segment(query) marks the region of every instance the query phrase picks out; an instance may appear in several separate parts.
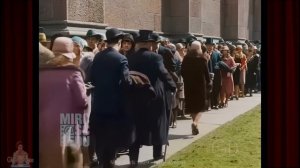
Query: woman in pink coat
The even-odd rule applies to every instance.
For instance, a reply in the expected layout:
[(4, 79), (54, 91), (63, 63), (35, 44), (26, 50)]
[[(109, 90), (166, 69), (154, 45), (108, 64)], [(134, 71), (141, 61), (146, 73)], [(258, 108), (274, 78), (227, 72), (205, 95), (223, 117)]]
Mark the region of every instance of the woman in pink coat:
[[(230, 72), (221, 71), (222, 78), (222, 82), (221, 95), (221, 101), (220, 108), (224, 107), (225, 106), (226, 108), (228, 101), (229, 97), (231, 96), (234, 90), (234, 86), (233, 77), (232, 73)], [(227, 64), (229, 68), (233, 68), (236, 66), (233, 57), (231, 57), (229, 53), (229, 49), (228, 46), (223, 46), (221, 49), (222, 57), (222, 61)]]
[[(59, 37), (54, 42), (53, 48), (52, 50), (55, 56), (52, 60), (50, 60), (47, 66), (40, 67), (39, 74), (39, 167), (48, 168), (63, 168), (63, 154), (64, 148), (67, 144), (68, 140), (73, 140), (77, 137), (81, 137), (80, 129), (82, 129), (83, 121), (83, 115), (84, 111), (87, 106), (87, 99), (85, 86), (83, 80), (83, 73), (72, 63), (75, 56), (73, 52), (73, 43), (71, 39), (66, 37)], [(79, 138), (80, 143), (83, 142)]]

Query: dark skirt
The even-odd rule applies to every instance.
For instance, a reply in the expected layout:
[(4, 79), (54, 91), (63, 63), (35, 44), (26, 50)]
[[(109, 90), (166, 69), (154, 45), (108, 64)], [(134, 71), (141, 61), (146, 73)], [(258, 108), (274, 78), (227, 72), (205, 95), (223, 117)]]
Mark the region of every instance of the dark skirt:
[(239, 85), (240, 83), (240, 70), (238, 67), (233, 74), (234, 85)]

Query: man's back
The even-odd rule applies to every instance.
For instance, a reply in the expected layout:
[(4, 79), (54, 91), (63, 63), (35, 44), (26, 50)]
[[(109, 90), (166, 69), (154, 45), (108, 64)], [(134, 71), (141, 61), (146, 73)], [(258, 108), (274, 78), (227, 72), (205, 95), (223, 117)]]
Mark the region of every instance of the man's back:
[(124, 83), (124, 84), (129, 83), (128, 64), (126, 57), (118, 53), (119, 52), (112, 48), (108, 48), (95, 56), (91, 70), (91, 79), (92, 83), (95, 87), (94, 92), (94, 99), (92, 107), (98, 113), (106, 114), (109, 115), (115, 113), (120, 109), (121, 101), (121, 96), (122, 92), (121, 88), (121, 84)]
[(159, 55), (146, 49), (140, 49), (134, 54), (129, 58), (129, 65), (131, 70), (134, 70), (142, 73), (146, 75), (147, 75), (150, 80), (152, 85), (155, 86), (156, 84), (157, 79), (159, 79), (166, 84), (167, 88), (173, 91), (175, 90), (174, 87), (175, 85), (171, 77), (168, 72), (164, 66), (162, 57)]

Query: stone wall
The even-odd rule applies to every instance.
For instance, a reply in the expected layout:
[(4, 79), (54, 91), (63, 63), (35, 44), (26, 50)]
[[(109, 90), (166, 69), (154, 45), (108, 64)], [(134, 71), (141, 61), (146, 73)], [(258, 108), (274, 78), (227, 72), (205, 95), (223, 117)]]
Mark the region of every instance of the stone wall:
[(68, 4), (67, 2), (68, 8), (68, 12), (67, 14), (68, 20), (79, 21), (84, 22), (88, 22), (103, 23), (104, 21), (104, 19), (103, 0), (68, 0)]
[(161, 31), (161, 0), (104, 0), (104, 23), (110, 25), (108, 26), (128, 29), (148, 29), (157, 31)]
[[(201, 33), (210, 36), (221, 36), (221, 0), (197, 0), (201, 2)], [(191, 25), (191, 31), (195, 29), (192, 29), (194, 25)]]
[(254, 9), (253, 13), (254, 11), (253, 26), (253, 40), (260, 40), (261, 38), (261, 0), (254, 0)]
[(190, 4), (189, 19), (189, 32), (201, 34), (202, 32), (202, 5), (201, 1), (203, 0), (191, 0), (189, 6)]
[(124, 29), (132, 29), (136, 30), (143, 29), (148, 29), (172, 35), (184, 35), (191, 33), (207, 36), (220, 36), (228, 40), (242, 39), (259, 40), (261, 37), (261, 0), (39, 0), (39, 17), (40, 25), (46, 28), (48, 34), (63, 31), (69, 34), (84, 34), (89, 28), (98, 29), (104, 29), (108, 26)]
[(163, 0), (162, 3), (162, 9), (163, 7), (162, 14), (162, 30), (163, 32), (167, 32), (169, 34), (182, 34), (188, 32), (189, 32), (189, 1), (177, 0)]
[(238, 6), (238, 37), (241, 38), (249, 39), (249, 36), (251, 39), (250, 33), (252, 30), (252, 28), (253, 24), (251, 24), (252, 20), (253, 13), (252, 12), (253, 7), (252, 4), (253, 0), (242, 0), (244, 1), (239, 1)]
[(67, 10), (66, 12), (67, 6), (67, 1), (65, 0), (40, 0), (39, 3), (39, 20), (41, 21), (45, 21), (62, 20), (66, 20), (67, 18), (67, 14), (66, 16)]
[(221, 22), (222, 26), (221, 32), (222, 32), (221, 34), (224, 39), (236, 39), (238, 36), (238, 10), (237, 6), (238, 0), (225, 0), (222, 2)]

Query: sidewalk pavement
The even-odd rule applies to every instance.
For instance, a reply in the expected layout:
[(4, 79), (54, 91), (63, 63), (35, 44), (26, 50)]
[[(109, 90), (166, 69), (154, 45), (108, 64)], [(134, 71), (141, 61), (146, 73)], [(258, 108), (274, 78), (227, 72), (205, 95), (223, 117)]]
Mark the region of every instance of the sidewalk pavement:
[[(191, 130), (191, 119), (179, 120), (177, 122), (177, 128), (170, 128), (169, 135), (169, 145), (167, 149), (166, 159), (178, 152), (200, 138), (209, 133), (220, 126), (232, 120), (238, 116), (248, 111), (261, 103), (261, 93), (256, 93), (251, 97), (239, 98), (239, 100), (232, 100), (228, 102), (228, 107), (216, 110), (213, 110), (203, 113), (200, 120), (199, 129), (199, 134), (196, 136), (192, 135)], [(148, 168), (153, 167), (160, 163), (164, 160), (153, 161), (152, 151), (152, 146), (144, 146), (140, 149), (139, 160), (139, 168)], [(125, 168), (129, 167), (129, 155), (121, 155), (116, 161), (116, 168)], [(163, 147), (164, 152), (165, 147)]]

